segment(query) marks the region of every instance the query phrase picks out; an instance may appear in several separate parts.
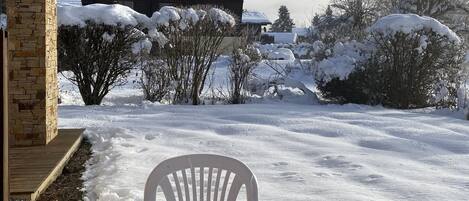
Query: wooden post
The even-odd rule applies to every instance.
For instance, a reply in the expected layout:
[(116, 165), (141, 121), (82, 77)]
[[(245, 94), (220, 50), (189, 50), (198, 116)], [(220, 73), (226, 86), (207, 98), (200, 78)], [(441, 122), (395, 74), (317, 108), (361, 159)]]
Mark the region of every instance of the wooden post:
[(9, 192), (9, 179), (8, 181), (9, 176), (8, 153), (8, 106), (7, 108), (8, 102), (8, 89), (7, 85), (8, 81), (7, 60), (6, 49), (7, 41), (5, 37), (7, 32), (1, 30), (1, 39), (0, 43), (2, 47), (2, 61), (1, 59), (2, 67), (2, 122), (3, 126), (2, 137), (2, 143), (3, 145), (2, 150), (3, 168), (2, 172), (3, 176), (2, 191), (2, 200), (8, 200)]

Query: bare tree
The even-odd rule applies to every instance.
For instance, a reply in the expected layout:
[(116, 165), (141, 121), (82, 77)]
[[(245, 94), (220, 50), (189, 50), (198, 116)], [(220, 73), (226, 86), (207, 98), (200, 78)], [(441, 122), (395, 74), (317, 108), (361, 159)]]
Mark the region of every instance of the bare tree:
[(370, 25), (370, 24), (374, 22), (378, 16), (378, 5), (376, 0), (333, 0), (331, 6), (339, 11), (340, 14), (351, 22), (351, 27), (354, 29), (363, 29)]
[(59, 66), (72, 72), (73, 76), (67, 77), (70, 81), (78, 87), (83, 100), (86, 105), (99, 105), (112, 88), (125, 83), (128, 74), (134, 66), (136, 58), (132, 51), (132, 46), (143, 38), (140, 31), (131, 26), (113, 26), (95, 23), (88, 21), (86, 26), (82, 27), (78, 26), (60, 26), (58, 35), (59, 61)]
[(327, 44), (333, 44), (338, 41), (353, 39), (363, 39), (366, 35), (366, 28), (378, 18), (380, 12), (378, 4), (376, 0), (332, 0), (324, 15), (317, 15), (313, 18), (312, 22), (315, 32), (312, 38), (317, 38)]

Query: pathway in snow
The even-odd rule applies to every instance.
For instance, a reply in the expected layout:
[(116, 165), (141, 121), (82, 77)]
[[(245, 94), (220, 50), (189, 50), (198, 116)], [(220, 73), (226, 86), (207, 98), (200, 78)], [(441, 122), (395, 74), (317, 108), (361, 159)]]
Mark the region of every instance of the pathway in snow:
[(296, 201), (325, 200), (465, 200), (469, 197), (469, 122), (450, 117), (354, 105), (338, 106), (264, 105), (266, 104), (231, 106), (166, 106), (162, 105), (103, 107), (60, 106), (60, 126), (65, 127), (87, 127), (87, 134), (92, 140), (94, 155), (84, 177), (89, 200), (142, 200), (144, 183), (151, 170), (164, 159), (184, 154), (201, 153), (214, 153), (238, 158), (252, 168), (259, 180), (260, 200)]

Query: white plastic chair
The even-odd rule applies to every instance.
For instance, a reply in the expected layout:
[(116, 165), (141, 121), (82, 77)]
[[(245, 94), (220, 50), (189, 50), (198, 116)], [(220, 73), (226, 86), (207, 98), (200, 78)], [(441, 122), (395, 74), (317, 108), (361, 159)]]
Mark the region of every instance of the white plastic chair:
[(235, 159), (223, 156), (203, 154), (181, 156), (169, 159), (162, 162), (153, 170), (148, 179), (145, 186), (144, 201), (156, 201), (157, 186), (160, 186), (167, 201), (176, 201), (176, 195), (179, 201), (196, 201), (236, 201), (241, 188), (245, 185), (247, 197), (247, 201), (258, 201), (258, 196), (257, 179), (250, 169), (243, 163)]

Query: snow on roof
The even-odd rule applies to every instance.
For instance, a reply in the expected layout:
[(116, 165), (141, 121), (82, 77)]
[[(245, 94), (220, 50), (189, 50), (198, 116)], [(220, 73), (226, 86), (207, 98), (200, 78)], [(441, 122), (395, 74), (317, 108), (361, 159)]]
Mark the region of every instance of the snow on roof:
[(272, 23), (264, 13), (256, 11), (244, 11), (242, 15), (242, 23), (253, 24), (272, 24)]
[(287, 44), (296, 43), (298, 34), (294, 33), (287, 33), (273, 32), (269, 32), (264, 34), (275, 37), (274, 38), (274, 43), (280, 44), (279, 43), (283, 44)]
[(147, 16), (139, 13), (126, 6), (121, 5), (117, 4), (110, 5), (100, 4), (90, 4), (92, 5), (80, 6), (59, 6), (57, 11), (58, 15), (58, 25), (73, 25), (84, 26), (86, 25), (86, 21), (91, 20), (97, 23), (102, 23), (108, 25), (119, 25), (123, 26), (128, 25), (136, 26), (140, 24), (145, 26), (150, 25), (151, 21)]
[(309, 29), (307, 28), (292, 28), (292, 33), (295, 33), (299, 36), (307, 36), (309, 32)]
[(57, 5), (60, 6), (69, 6), (67, 5), (81, 6), (82, 4), (81, 0), (57, 0)]
[(429, 29), (435, 32), (440, 35), (449, 37), (448, 38), (452, 41), (460, 43), (461, 39), (457, 36), (458, 35), (445, 25), (444, 25), (437, 20), (433, 18), (425, 16), (421, 16), (413, 14), (392, 14), (379, 19), (376, 23), (369, 28), (369, 32), (376, 32), (381, 33), (387, 35), (393, 35), (397, 32), (409, 33), (425, 29)]

